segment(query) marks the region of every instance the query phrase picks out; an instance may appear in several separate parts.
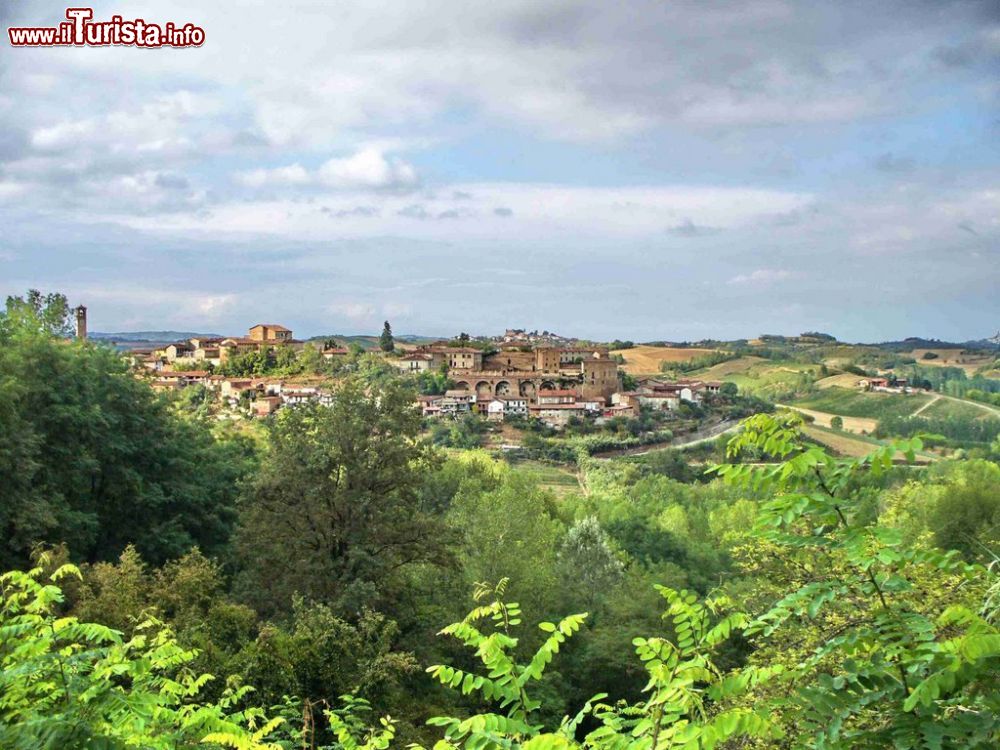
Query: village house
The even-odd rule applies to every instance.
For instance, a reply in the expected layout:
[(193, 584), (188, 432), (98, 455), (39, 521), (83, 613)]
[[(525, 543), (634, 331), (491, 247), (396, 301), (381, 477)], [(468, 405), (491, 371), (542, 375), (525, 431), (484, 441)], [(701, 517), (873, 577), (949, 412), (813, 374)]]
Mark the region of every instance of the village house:
[(278, 396), (259, 396), (252, 402), (252, 409), (255, 417), (265, 417), (276, 412), (282, 406), (282, 399)]
[(917, 391), (911, 386), (906, 378), (900, 378), (874, 377), (865, 379), (858, 380), (858, 386), (864, 390), (891, 393), (911, 393)]
[(225, 362), (232, 356), (245, 354), (252, 351), (272, 351), (281, 346), (293, 346), (299, 349), (303, 346), (303, 342), (294, 339), (291, 330), (278, 324), (257, 324), (249, 329), (247, 337), (235, 337), (225, 338), (218, 342), (219, 356), (220, 362)]
[(465, 414), (471, 413), (473, 404), (475, 403), (475, 393), (463, 390), (448, 390), (440, 401), (440, 413), (445, 416), (449, 416), (456, 417)]
[(253, 341), (264, 342), (290, 342), (293, 340), (292, 331), (284, 326), (276, 324), (257, 324), (249, 329), (248, 337)]
[(426, 417), (433, 417), (441, 415), (441, 402), (444, 396), (435, 394), (436, 395), (422, 395), (418, 396), (417, 403), (421, 410), (422, 415)]
[(339, 360), (345, 358), (350, 355), (350, 350), (346, 348), (336, 347), (325, 347), (321, 349), (321, 355), (326, 361)]
[(673, 397), (680, 400), (695, 403), (701, 403), (703, 395), (706, 391), (705, 383), (698, 380), (680, 380), (672, 382), (651, 378), (639, 380), (637, 392), (651, 396), (662, 395)]
[(185, 371), (161, 371), (159, 374), (159, 380), (164, 381), (175, 381), (181, 388), (193, 384), (200, 384), (207, 385), (211, 374), (209, 371), (201, 370), (189, 370)]
[(577, 393), (572, 390), (560, 389), (562, 390), (541, 390), (538, 392), (537, 405), (572, 404), (576, 402), (577, 398)]
[(505, 418), (512, 416), (527, 416), (529, 412), (528, 402), (526, 398), (522, 397), (509, 397), (498, 397), (488, 400), (485, 411), (487, 418), (491, 421), (504, 421)]
[(482, 368), (483, 360), (483, 351), (474, 348), (466, 347), (453, 348), (449, 347), (443, 353), (447, 355), (448, 361), (448, 366), (450, 370), (477, 370)]
[(424, 352), (414, 351), (396, 359), (387, 360), (393, 365), (401, 370), (414, 373), (430, 371), (435, 368), (433, 366), (434, 357), (428, 352)]
[(529, 412), (531, 416), (540, 420), (549, 426), (559, 428), (566, 426), (572, 418), (583, 418), (587, 415), (587, 411), (583, 404), (575, 403), (554, 403), (552, 404), (536, 404), (529, 407)]

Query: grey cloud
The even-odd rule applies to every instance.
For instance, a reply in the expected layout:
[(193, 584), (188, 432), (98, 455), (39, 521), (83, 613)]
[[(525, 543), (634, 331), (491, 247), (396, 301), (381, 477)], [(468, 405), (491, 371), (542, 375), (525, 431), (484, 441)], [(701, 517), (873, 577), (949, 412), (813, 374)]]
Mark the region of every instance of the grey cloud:
[(430, 218), (430, 214), (422, 204), (412, 204), (398, 211), (397, 210), (397, 215), (409, 218), (424, 220)]
[(693, 223), (688, 217), (680, 224), (668, 229), (667, 232), (673, 236), (689, 238), (700, 237), (715, 234), (721, 231), (718, 227), (700, 226)]
[(183, 190), (189, 188), (190, 184), (188, 180), (182, 175), (170, 173), (158, 173), (155, 179), (155, 184), (159, 187), (174, 190)]
[(512, 217), (514, 212), (511, 208), (507, 207), (496, 207), (493, 211), (494, 215), (504, 218)]
[(335, 211), (328, 207), (323, 207), (320, 212), (326, 214), (334, 218), (346, 218), (359, 217), (364, 218), (380, 216), (380, 210), (374, 206), (356, 206), (350, 209), (341, 209)]

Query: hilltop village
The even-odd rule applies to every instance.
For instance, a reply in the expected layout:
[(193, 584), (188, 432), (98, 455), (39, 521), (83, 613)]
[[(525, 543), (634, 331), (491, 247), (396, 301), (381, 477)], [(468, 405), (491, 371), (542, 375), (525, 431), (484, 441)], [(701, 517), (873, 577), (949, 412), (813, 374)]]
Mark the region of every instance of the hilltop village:
[[(416, 402), (427, 418), (459, 418), (473, 413), (494, 422), (513, 417), (534, 418), (551, 427), (563, 427), (573, 419), (599, 421), (618, 416), (635, 417), (643, 406), (673, 412), (684, 402), (699, 404), (706, 393), (717, 393), (723, 384), (719, 381), (643, 379), (625, 388), (619, 360), (604, 346), (585, 345), (553, 334), (512, 329), (475, 347), (460, 339), (367, 352), (405, 375), (438, 374), (444, 386), (439, 392), (421, 394)], [(283, 407), (309, 402), (332, 403), (334, 396), (330, 384), (305, 377), (245, 376), (227, 374), (227, 365), (251, 355), (274, 361), (307, 357), (336, 366), (349, 366), (353, 351), (334, 343), (296, 340), (291, 329), (279, 324), (261, 323), (250, 327), (245, 337), (191, 338), (154, 349), (132, 349), (133, 361), (150, 377), (153, 388), (171, 391), (194, 385), (204, 385), (225, 407), (258, 417), (268, 416)]]
[[(732, 429), (739, 419), (757, 413), (791, 408), (806, 420), (809, 437), (836, 450), (861, 454), (873, 439), (926, 427), (941, 444), (950, 448), (988, 444), (994, 438), (1000, 409), (996, 352), (987, 344), (965, 348), (921, 338), (878, 345), (845, 344), (822, 332), (739, 340), (637, 344), (631, 341), (595, 342), (567, 338), (549, 331), (509, 329), (495, 336), (458, 335), (450, 339), (393, 337), (388, 324), (382, 336), (341, 336), (303, 340), (281, 323), (257, 323), (241, 336), (200, 336), (136, 347), (116, 345), (130, 357), (136, 373), (156, 390), (174, 393), (180, 404), (219, 421), (262, 420), (284, 409), (305, 405), (336, 406), (341, 383), (355, 375), (368, 384), (394, 378), (410, 386), (426, 432), (436, 444), (457, 447), (486, 445), (566, 461), (578, 446), (590, 451), (643, 450), (648, 446), (698, 446)], [(77, 337), (86, 338), (86, 309), (76, 308)]]

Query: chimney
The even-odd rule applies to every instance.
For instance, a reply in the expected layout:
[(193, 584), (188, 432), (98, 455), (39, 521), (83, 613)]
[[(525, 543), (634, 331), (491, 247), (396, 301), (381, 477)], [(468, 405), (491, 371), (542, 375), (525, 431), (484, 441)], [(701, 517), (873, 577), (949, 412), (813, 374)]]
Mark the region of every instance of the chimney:
[(76, 324), (76, 338), (79, 340), (87, 340), (87, 308), (82, 305), (74, 308)]

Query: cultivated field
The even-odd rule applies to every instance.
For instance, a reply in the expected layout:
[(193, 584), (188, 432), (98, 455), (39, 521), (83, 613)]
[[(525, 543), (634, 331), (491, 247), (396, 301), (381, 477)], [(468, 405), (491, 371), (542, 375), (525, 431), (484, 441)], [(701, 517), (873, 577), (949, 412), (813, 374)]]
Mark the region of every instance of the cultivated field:
[(562, 467), (538, 461), (528, 460), (520, 460), (513, 464), (519, 471), (530, 476), (542, 487), (551, 491), (558, 496), (581, 491), (581, 486), (576, 473)]
[(715, 350), (698, 348), (660, 347), (654, 346), (640, 345), (633, 348), (613, 351), (613, 354), (621, 354), (625, 361), (623, 368), (627, 373), (634, 375), (649, 375), (661, 373), (661, 364), (665, 362), (672, 363), (689, 361), (713, 352)]
[(856, 387), (858, 380), (863, 377), (853, 373), (841, 373), (843, 374), (834, 375), (818, 380), (815, 384), (818, 388), (823, 389), (829, 388), (834, 386), (844, 388), (852, 388)]
[[(859, 437), (815, 426), (807, 426), (803, 428), (804, 434), (838, 454), (850, 457), (861, 457), (867, 455), (880, 445), (878, 441)], [(933, 458), (930, 454), (916, 454), (915, 463), (922, 464), (929, 463)], [(895, 458), (900, 461), (905, 458), (902, 453), (897, 453)]]
[(845, 416), (794, 406), (789, 406), (782, 404), (776, 404), (782, 407), (791, 409), (811, 417), (816, 425), (831, 428), (831, 421), (834, 416), (840, 416), (843, 422), (843, 431), (855, 433), (872, 433), (877, 426), (877, 420), (869, 418)]
[[(964, 369), (966, 374), (971, 376), (980, 368), (990, 363), (993, 359), (993, 354), (968, 353), (961, 349), (945, 349), (914, 349), (912, 353), (913, 357), (919, 365), (958, 367)], [(928, 352), (938, 356), (932, 359), (923, 359)]]

